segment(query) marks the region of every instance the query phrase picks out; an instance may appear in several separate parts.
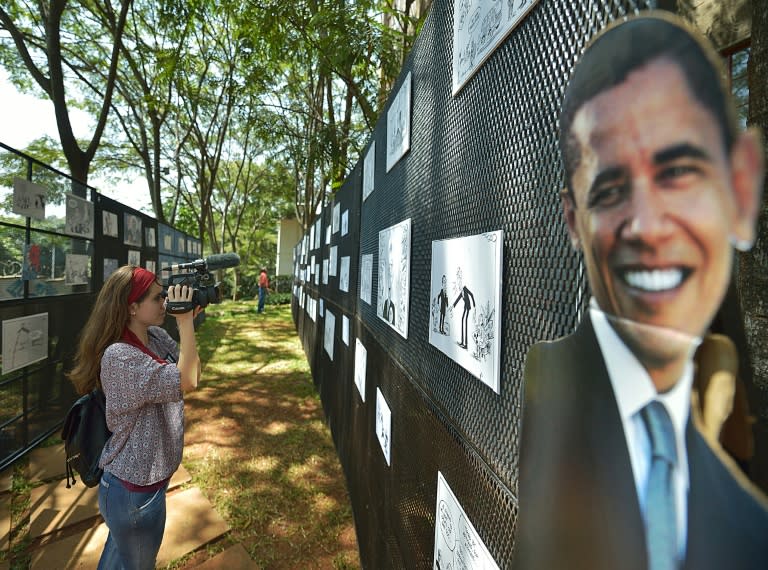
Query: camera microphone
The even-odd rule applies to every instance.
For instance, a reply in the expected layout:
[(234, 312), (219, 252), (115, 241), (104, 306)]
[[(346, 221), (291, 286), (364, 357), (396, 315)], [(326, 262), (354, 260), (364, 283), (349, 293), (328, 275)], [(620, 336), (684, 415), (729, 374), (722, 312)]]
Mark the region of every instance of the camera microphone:
[(176, 272), (182, 270), (188, 270), (211, 271), (239, 266), (240, 262), (240, 256), (236, 253), (225, 253), (221, 254), (214, 254), (202, 259), (198, 259), (191, 262), (171, 265), (163, 269), (166, 271)]
[(197, 307), (205, 308), (209, 303), (221, 303), (220, 283), (213, 283), (212, 271), (239, 266), (241, 257), (236, 253), (212, 254), (206, 258), (184, 263), (171, 265), (162, 269), (175, 273), (168, 277), (164, 287), (168, 288), (177, 285), (183, 285), (190, 286), (193, 290), (192, 299), (188, 301), (178, 301), (168, 302), (166, 306), (166, 312), (173, 315), (185, 313)]

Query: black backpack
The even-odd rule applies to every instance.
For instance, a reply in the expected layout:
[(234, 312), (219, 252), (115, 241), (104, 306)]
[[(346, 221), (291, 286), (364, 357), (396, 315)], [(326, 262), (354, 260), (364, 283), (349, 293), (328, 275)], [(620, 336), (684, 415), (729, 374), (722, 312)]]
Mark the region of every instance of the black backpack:
[(98, 465), (103, 448), (111, 433), (107, 427), (105, 415), (106, 402), (104, 393), (99, 387), (89, 393), (79, 398), (72, 406), (65, 417), (61, 433), (61, 437), (65, 444), (67, 488), (71, 487), (70, 482), (77, 483), (74, 474), (75, 470), (79, 474), (83, 483), (89, 488), (98, 485), (103, 472)]

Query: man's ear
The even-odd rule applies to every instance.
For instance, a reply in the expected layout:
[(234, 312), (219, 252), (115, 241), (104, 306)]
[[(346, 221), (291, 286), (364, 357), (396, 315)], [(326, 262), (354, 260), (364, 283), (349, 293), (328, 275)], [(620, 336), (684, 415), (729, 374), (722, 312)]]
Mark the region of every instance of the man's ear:
[(576, 217), (576, 207), (572, 193), (567, 187), (560, 190), (560, 196), (563, 213), (571, 243), (574, 250), (579, 251), (582, 249), (576, 228), (575, 215)]
[(731, 181), (735, 208), (731, 231), (731, 240), (740, 249), (748, 250), (755, 241), (755, 228), (761, 202), (765, 172), (763, 158), (762, 138), (759, 129), (751, 128), (737, 136), (731, 152)]

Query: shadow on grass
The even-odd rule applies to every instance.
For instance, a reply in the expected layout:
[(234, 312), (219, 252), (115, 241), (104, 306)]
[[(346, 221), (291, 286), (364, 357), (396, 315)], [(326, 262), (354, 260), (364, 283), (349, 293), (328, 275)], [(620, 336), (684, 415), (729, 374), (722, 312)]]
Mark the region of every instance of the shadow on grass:
[(217, 305), (198, 332), (199, 349), (203, 363), (203, 377), (198, 390), (186, 397), (186, 430), (184, 464), (193, 477), (193, 483), (200, 487), (231, 526), (229, 541), (242, 543), (259, 568), (359, 568), (359, 562), (352, 515), (344, 478), (302, 348), (295, 332), (289, 307), (269, 307), (268, 313), (257, 315), (247, 303)]

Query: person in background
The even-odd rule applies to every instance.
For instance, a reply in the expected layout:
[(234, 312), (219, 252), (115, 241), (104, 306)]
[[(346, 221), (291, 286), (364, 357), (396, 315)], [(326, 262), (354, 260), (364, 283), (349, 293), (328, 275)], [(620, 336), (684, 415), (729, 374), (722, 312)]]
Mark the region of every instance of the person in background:
[[(105, 446), (99, 464), (104, 471), (99, 487), (99, 508), (109, 532), (98, 566), (99, 570), (152, 570), (163, 538), (166, 516), (166, 492), (169, 480), (180, 464), (184, 442), (184, 393), (196, 389), (201, 375), (201, 366), (197, 350), (193, 320), (200, 308), (175, 315), (180, 338), (180, 347), (161, 326), (165, 320), (166, 295), (155, 274), (140, 267), (126, 265), (114, 272), (103, 285), (81, 334), (73, 368), (68, 375), (80, 393), (86, 393), (99, 386), (106, 396), (106, 421), (112, 435)], [(193, 291), (191, 287), (175, 285), (167, 291), (167, 302), (191, 302)]]
[(739, 131), (718, 56), (709, 43), (681, 20), (665, 12), (650, 12), (624, 19), (607, 27), (590, 42), (575, 68), (564, 97), (560, 121), (560, 144), (567, 185), (560, 198), (572, 246), (583, 254), (592, 297), (589, 308), (574, 333), (552, 342), (538, 342), (529, 349), (525, 362), (519, 467), (519, 515), (515, 550), (516, 568), (557, 570), (768, 569), (768, 504), (765, 498), (700, 430), (691, 411), (693, 356), (723, 300), (732, 272), (734, 249), (747, 250), (752, 246), (764, 178), (763, 151), (758, 131)]
[(266, 297), (268, 293), (269, 285), (269, 281), (267, 273), (266, 267), (262, 267), (259, 275), (258, 282), (258, 313), (263, 313), (265, 304)]
[(704, 436), (709, 438), (711, 444), (721, 446), (733, 459), (741, 470), (749, 475), (750, 463), (754, 453), (754, 445), (752, 427), (754, 420), (749, 411), (749, 406), (745, 387), (739, 376), (738, 352), (735, 345), (730, 338), (722, 334), (708, 334), (698, 349), (694, 357), (696, 368), (693, 390), (692, 409), (700, 415), (701, 430)]

